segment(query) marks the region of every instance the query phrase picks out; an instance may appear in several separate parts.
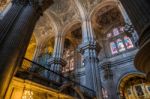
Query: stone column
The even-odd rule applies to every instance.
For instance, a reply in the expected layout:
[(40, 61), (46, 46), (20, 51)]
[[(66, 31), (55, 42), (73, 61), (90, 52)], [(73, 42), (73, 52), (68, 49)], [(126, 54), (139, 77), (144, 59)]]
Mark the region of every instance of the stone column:
[[(60, 35), (57, 35), (55, 38), (55, 43), (53, 57), (50, 59), (48, 61), (50, 65), (50, 68), (51, 70), (60, 74), (62, 73), (62, 67), (66, 65), (66, 61), (62, 59), (63, 49), (64, 41), (64, 37)], [(59, 82), (60, 80), (60, 78), (58, 77), (59, 76), (54, 74), (50, 76), (50, 79), (55, 80)]]
[(106, 80), (107, 85), (106, 83), (107, 87), (106, 85), (107, 88), (108, 96), (108, 99), (117, 99), (117, 94), (115, 88), (115, 86), (113, 78), (113, 71), (111, 69), (111, 62), (106, 62), (102, 64), (102, 68), (104, 71), (104, 77)]
[[(127, 12), (135, 28), (138, 33), (139, 37), (139, 41), (138, 43), (140, 48), (138, 53), (137, 54), (135, 58), (135, 65), (137, 69), (148, 74), (150, 73), (150, 67), (149, 69), (150, 63), (150, 52), (149, 54), (150, 46), (150, 1), (148, 0), (120, 0), (123, 6)], [(148, 77), (149, 78), (150, 80), (150, 77)]]
[(97, 53), (99, 52), (100, 48), (94, 39), (93, 31), (92, 28), (90, 20), (83, 20), (82, 25), (82, 33), (83, 39), (82, 43), (79, 47), (80, 51), (82, 54), (84, 58), (85, 67), (86, 81), (86, 87), (87, 87), (95, 91), (96, 93), (97, 99), (102, 99), (102, 95), (100, 79), (98, 69), (98, 62)]
[(10, 30), (11, 30), (12, 26), (21, 12), (23, 8), (23, 5), (20, 5), (12, 4), (11, 7), (5, 16), (1, 21), (0, 19), (0, 44), (3, 43), (4, 40)]
[[(14, 16), (15, 19), (9, 28), (5, 28), (3, 31), (5, 32), (0, 32), (0, 34), (5, 34), (5, 36), (1, 36), (2, 39), (0, 45), (1, 43), (0, 54), (0, 73), (1, 71), (0, 80), (0, 98), (3, 99), (5, 98), (5, 96), (7, 89), (8, 88), (12, 78), (19, 65), (22, 61), (22, 58), (24, 55), (29, 42), (36, 22), (40, 16), (41, 12), (42, 12), (49, 6), (45, 7), (46, 6), (42, 7), (41, 3), (36, 2), (35, 4), (34, 0), (29, 2), (29, 0), (13, 0), (12, 8), (10, 8), (10, 10), (8, 13), (8, 15), (11, 21), (11, 16), (14, 11), (20, 9), (18, 15)], [(47, 4), (49, 4), (48, 1)], [(6, 24), (5, 21), (4, 23)], [(3, 29), (3, 24), (2, 27)], [(13, 12), (10, 12), (11, 11)]]

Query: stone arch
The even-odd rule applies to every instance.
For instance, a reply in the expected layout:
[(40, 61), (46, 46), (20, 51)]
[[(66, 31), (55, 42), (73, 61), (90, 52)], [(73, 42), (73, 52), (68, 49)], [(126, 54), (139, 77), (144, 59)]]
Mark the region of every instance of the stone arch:
[[(104, 34), (108, 32), (107, 31), (112, 27), (112, 25), (114, 26), (118, 24), (118, 26), (122, 25), (120, 26), (124, 25), (124, 21), (121, 11), (120, 11), (118, 6), (117, 5), (117, 1), (115, 0), (107, 0), (105, 1), (100, 2), (102, 3), (97, 4), (95, 8), (90, 12), (89, 16), (92, 24), (91, 24), (95, 33), (93, 34), (95, 34), (95, 38), (98, 39), (102, 37), (103, 37)], [(118, 18), (115, 18), (116, 17)]]
[(105, 0), (107, 1), (103, 1), (94, 7), (92, 11), (90, 12), (89, 17), (91, 19), (95, 13), (99, 11), (100, 9), (101, 11), (101, 8), (108, 6), (117, 6), (116, 3), (117, 5), (117, 0)]
[(81, 99), (85, 99), (83, 94), (80, 89), (81, 88), (75, 87), (74, 88), (73, 83), (67, 83), (63, 85), (60, 87), (60, 92), (62, 92), (68, 89), (68, 88), (74, 90), (74, 91), (80, 98)]
[[(41, 51), (40, 53), (41, 50), (40, 49), (44, 47), (45, 45), (46, 47), (45, 43), (46, 45), (50, 39), (56, 36), (58, 32), (58, 24), (57, 20), (53, 17), (53, 13), (52, 15), (50, 11), (49, 13), (49, 10), (46, 10), (44, 13), (43, 17), (40, 21), (39, 19), (40, 22), (35, 25), (37, 25), (34, 30), (34, 33), (37, 39), (37, 46), (36, 51), (34, 57), (35, 61), (37, 58), (39, 54), (40, 56)], [(40, 31), (40, 27), (44, 28), (43, 31)], [(44, 22), (42, 21), (47, 22), (41, 25), (41, 22)], [(44, 29), (47, 29), (45, 32)]]
[[(54, 32), (57, 36), (58, 31), (57, 24), (59, 23), (52, 17), (51, 13), (46, 11), (45, 14), (51, 22), (53, 26), (54, 30)], [(50, 14), (49, 15), (49, 13), (50, 13)]]
[[(133, 72), (130, 72), (122, 74), (122, 76), (120, 76), (119, 81), (118, 80), (116, 88), (117, 94), (119, 93), (120, 88), (120, 84), (125, 80), (123, 79), (127, 78), (129, 79), (135, 76), (137, 77), (146, 78), (146, 75), (143, 73), (135, 71), (131, 71)], [(118, 99), (120, 99), (120, 95), (118, 95), (118, 97)]]
[(57, 20), (53, 17), (56, 16), (52, 14), (54, 13), (52, 13), (49, 11), (50, 12), (46, 11), (45, 10), (45, 15), (48, 17), (51, 22), (53, 26), (55, 35), (59, 34), (58, 33), (58, 28), (59, 24), (58, 20)]
[(81, 2), (80, 4), (78, 0), (73, 0), (77, 7), (79, 11), (81, 19), (84, 20), (86, 19), (86, 13), (85, 15), (86, 10), (84, 8), (81, 4)]
[(68, 33), (67, 32), (75, 29), (79, 27), (81, 27), (77, 25), (82, 23), (79, 21), (77, 21), (75, 20), (71, 22), (66, 25), (62, 31), (62, 36), (64, 36)]

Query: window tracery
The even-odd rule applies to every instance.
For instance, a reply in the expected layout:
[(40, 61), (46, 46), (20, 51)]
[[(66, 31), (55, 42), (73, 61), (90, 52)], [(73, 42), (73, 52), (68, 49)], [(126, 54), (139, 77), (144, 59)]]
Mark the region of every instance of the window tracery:
[(124, 41), (126, 45), (127, 49), (133, 48), (134, 47), (131, 40), (128, 36), (124, 36)]
[(134, 46), (130, 37), (129, 38), (124, 30), (125, 28), (122, 26), (120, 26), (120, 27), (112, 29), (112, 31), (108, 33), (106, 34), (108, 35), (106, 35), (110, 43), (109, 42), (110, 46), (111, 52), (113, 55), (118, 53), (121, 52), (126, 51), (128, 49), (134, 48)]
[(111, 50), (112, 54), (114, 54), (118, 53), (116, 44), (113, 42), (111, 42), (110, 45), (111, 46)]
[(125, 51), (126, 50), (122, 40), (120, 38), (118, 39), (117, 40), (117, 44), (119, 52)]

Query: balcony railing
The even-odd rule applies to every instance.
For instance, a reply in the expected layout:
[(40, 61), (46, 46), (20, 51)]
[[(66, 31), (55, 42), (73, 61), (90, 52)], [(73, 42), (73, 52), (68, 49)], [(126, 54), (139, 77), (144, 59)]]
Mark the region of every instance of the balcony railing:
[(76, 96), (77, 94), (71, 90), (71, 88), (73, 89), (75, 88), (79, 90), (86, 98), (87, 99), (91, 99), (96, 96), (95, 91), (86, 87), (87, 86), (82, 85), (79, 83), (75, 81), (70, 78), (66, 77), (59, 73), (52, 71), (47, 65), (47, 67), (32, 61), (26, 58), (25, 59), (24, 57), (23, 62), (21, 67), (30, 67), (28, 68), (23, 68), (19, 70), (16, 74), (16, 76), (24, 79), (30, 80), (37, 83), (53, 88), (59, 90), (63, 93), (68, 94), (72, 96)]

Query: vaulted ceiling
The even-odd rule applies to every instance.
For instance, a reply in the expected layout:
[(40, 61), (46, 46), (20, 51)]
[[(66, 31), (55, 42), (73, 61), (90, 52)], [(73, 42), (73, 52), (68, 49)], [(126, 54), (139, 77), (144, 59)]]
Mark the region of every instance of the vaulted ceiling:
[[(66, 37), (68, 39), (75, 38), (71, 36), (74, 36), (78, 38), (78, 35), (72, 35), (72, 31), (73, 31), (79, 28), (81, 29), (82, 20), (82, 16), (91, 16), (92, 25), (96, 35), (102, 34), (105, 33), (108, 28), (117, 22), (119, 23), (117, 24), (122, 24), (123, 19), (119, 10), (116, 4), (117, 4), (117, 0), (53, 0), (54, 2), (44, 13), (38, 21), (34, 30), (34, 35), (36, 39), (36, 45), (38, 45), (42, 43), (46, 45), (47, 45), (50, 40), (50, 39), (55, 37), (56, 35), (61, 34), (65, 31)], [(0, 2), (0, 11), (3, 11), (10, 1), (11, 0), (2, 0), (4, 1)], [(54, 48), (54, 45), (52, 44), (51, 48)], [(50, 42), (54, 42), (55, 39), (51, 39), (53, 40)], [(82, 39), (81, 37), (80, 41)]]

